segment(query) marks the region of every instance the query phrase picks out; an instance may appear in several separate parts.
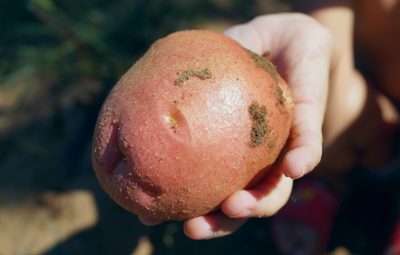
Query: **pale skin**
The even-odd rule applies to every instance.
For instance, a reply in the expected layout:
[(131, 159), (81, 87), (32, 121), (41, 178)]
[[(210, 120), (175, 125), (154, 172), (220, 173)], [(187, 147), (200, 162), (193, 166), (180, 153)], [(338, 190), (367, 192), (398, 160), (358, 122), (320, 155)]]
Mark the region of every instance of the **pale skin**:
[[(279, 71), (290, 86), (295, 104), (295, 114), (289, 142), (281, 161), (256, 185), (252, 189), (238, 191), (226, 199), (221, 205), (221, 210), (207, 215), (188, 220), (184, 224), (184, 232), (190, 238), (198, 240), (220, 237), (231, 234), (244, 224), (248, 218), (257, 217), (267, 217), (276, 213), (287, 201), (290, 195), (294, 179), (300, 178), (314, 169), (321, 159), (322, 147), (322, 127), (327, 99), (329, 75), (333, 51), (332, 37), (329, 31), (313, 19), (303, 14), (289, 13), (260, 16), (245, 24), (234, 26), (224, 33), (236, 40), (245, 47), (259, 54), (270, 53), (271, 60), (276, 64)], [(150, 219), (140, 218), (145, 225), (155, 225), (160, 223)]]
[[(309, 0), (309, 14), (331, 31), (335, 41), (330, 83), (329, 98), (323, 127), (324, 139), (324, 157), (318, 168), (317, 174), (326, 178), (336, 179), (340, 182), (342, 177), (358, 163), (370, 169), (377, 169), (387, 164), (390, 159), (390, 152), (394, 134), (387, 131), (388, 127), (398, 122), (398, 114), (391, 101), (384, 95), (385, 89), (378, 88), (387, 84), (397, 85), (398, 80), (371, 85), (363, 75), (356, 69), (355, 64), (353, 47), (354, 43), (354, 34), (360, 34), (359, 30), (355, 31), (356, 21), (360, 21), (360, 16), (368, 16), (372, 15), (354, 8), (365, 5), (369, 6), (372, 4), (376, 5), (373, 17), (381, 15), (378, 8), (387, 9), (389, 2), (393, 5), (394, 1), (383, 0), (369, 1), (362, 0), (354, 1), (349, 0), (333, 1)], [(389, 64), (375, 65), (373, 70), (388, 69)], [(377, 82), (389, 80), (385, 77), (377, 75)], [(384, 48), (391, 48), (385, 41), (380, 42)], [(392, 48), (392, 56), (386, 60), (396, 58), (396, 53)], [(367, 44), (366, 40), (357, 42), (356, 48), (361, 44)], [(371, 24), (358, 24), (363, 27), (371, 27)], [(388, 90), (387, 94), (396, 94)], [(368, 57), (369, 52), (362, 53)], [(388, 37), (387, 41), (394, 41)], [(375, 62), (367, 59), (370, 63)], [(392, 37), (397, 36), (392, 33)], [(370, 33), (374, 32), (371, 28)]]
[[(388, 132), (388, 127), (393, 126), (398, 123), (398, 115), (394, 105), (398, 102), (399, 78), (394, 79), (394, 74), (398, 77), (398, 72), (390, 72), (390, 70), (400, 70), (399, 54), (398, 45), (392, 48), (390, 42), (399, 40), (400, 30), (392, 29), (391, 33), (386, 35), (386, 39), (381, 41), (381, 49), (385, 49), (388, 55), (378, 53), (383, 65), (376, 64), (372, 66), (375, 73), (375, 78), (378, 83), (372, 86), (362, 74), (356, 69), (353, 50), (354, 34), (364, 40), (357, 41), (356, 48), (361, 44), (372, 45), (378, 45), (373, 41), (376, 36), (372, 36), (375, 24), (360, 23), (359, 27), (370, 28), (363, 31), (355, 31), (356, 21), (369, 21), (372, 16), (383, 24), (386, 19), (382, 15), (389, 17), (392, 10), (400, 2), (396, 0), (359, 0), (355, 1), (345, 0), (337, 1), (307, 0), (307, 7), (300, 7), (308, 13), (331, 31), (334, 41), (329, 94), (323, 129), (324, 139), (323, 147), (324, 151), (322, 161), (314, 172), (318, 177), (329, 181), (339, 192), (345, 182), (346, 174), (357, 164), (370, 169), (378, 169), (388, 163), (390, 159), (392, 142), (395, 140), (393, 132)], [(318, 236), (330, 233), (316, 233), (312, 226), (305, 225), (300, 222), (296, 223), (284, 221), (280, 223), (279, 240), (278, 246), (284, 254), (321, 254), (317, 252), (327, 247), (320, 247)], [(366, 62), (374, 64), (374, 52), (365, 51)], [(296, 5), (301, 5), (305, 2), (294, 1)], [(396, 24), (391, 24), (388, 29), (395, 28)], [(375, 30), (380, 32), (381, 28), (377, 26)], [(392, 98), (391, 102), (384, 94)]]
[[(310, 13), (315, 20), (305, 15), (293, 13), (261, 16), (247, 23), (230, 28), (225, 33), (246, 47), (260, 54), (271, 52), (270, 58), (277, 66), (279, 71), (290, 86), (296, 107), (295, 117), (292, 128), (291, 137), (287, 150), (280, 163), (251, 190), (238, 191), (223, 202), (220, 211), (186, 221), (184, 227), (185, 234), (192, 239), (208, 239), (229, 235), (240, 227), (249, 217), (267, 217), (275, 214), (288, 200), (292, 187), (293, 181), (312, 171), (320, 161), (323, 148), (325, 156), (317, 174), (330, 178), (347, 172), (357, 163), (361, 162), (368, 167), (374, 167), (387, 163), (388, 145), (381, 141), (390, 141), (391, 137), (383, 128), (389, 123), (396, 123), (398, 118), (395, 110), (386, 97), (368, 85), (363, 76), (355, 69), (353, 47), (354, 12), (351, 8), (351, 1), (325, 1), (311, 0), (310, 5), (323, 3), (332, 4), (315, 8)], [(363, 151), (362, 155), (354, 154), (354, 146)], [(388, 10), (388, 3), (393, 1), (378, 1)], [(146, 219), (141, 220), (150, 225), (159, 223)], [(369, 128), (365, 130), (365, 122)], [(338, 166), (335, 162), (342, 162)], [(370, 3), (361, 0), (358, 2)]]

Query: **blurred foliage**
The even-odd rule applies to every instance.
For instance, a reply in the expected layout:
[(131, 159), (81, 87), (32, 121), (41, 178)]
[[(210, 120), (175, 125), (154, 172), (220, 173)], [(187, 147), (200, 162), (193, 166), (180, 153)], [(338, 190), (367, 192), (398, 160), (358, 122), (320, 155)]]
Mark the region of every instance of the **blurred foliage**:
[[(21, 69), (32, 68), (46, 71), (46, 76), (52, 77), (57, 76), (58, 83), (70, 83), (74, 80), (83, 77), (109, 78), (120, 75), (155, 39), (177, 30), (194, 27), (201, 19), (205, 19), (204, 13), (214, 13), (215, 16), (219, 15), (238, 16), (236, 10), (243, 7), (242, 1), (229, 1), (232, 3), (218, 4), (214, 1), (142, 0), (127, 0), (115, 1), (93, 0), (74, 1), (64, 0), (33, 0), (28, 1), (18, 0), (0, 2), (0, 86), (6, 86)], [(250, 13), (241, 8), (240, 13)], [(251, 3), (248, 8), (255, 7)]]
[(106, 93), (126, 69), (157, 39), (177, 30), (194, 28), (211, 19), (223, 19), (238, 22), (246, 20), (260, 13), (258, 2), (275, 2), (275, 0), (264, 1), (222, 0), (190, 0), (186, 1), (172, 0), (123, 0), (117, 1), (95, 0), (6, 0), (0, 2), (0, 113), (13, 115), (12, 119), (0, 117), (0, 135), (9, 132), (16, 123), (26, 122), (30, 118), (52, 114), (50, 113), (77, 103), (87, 105), (104, 100)]
[[(14, 186), (13, 181), (29, 186), (31, 182), (36, 186), (45, 185), (38, 180), (52, 181), (57, 186), (64, 186), (65, 176), (73, 176), (90, 168), (90, 152), (91, 136), (98, 111), (108, 92), (122, 74), (157, 39), (177, 30), (201, 27), (204, 24), (222, 20), (232, 24), (245, 21), (263, 12), (277, 10), (280, 0), (150, 0), (121, 0), (117, 1), (95, 0), (0, 0), (0, 169), (0, 185)], [(16, 169), (25, 169), (20, 171), (16, 174)]]
[(17, 126), (30, 121), (34, 118), (52, 115), (58, 111), (74, 104), (91, 105), (101, 102), (111, 87), (127, 68), (157, 39), (177, 30), (195, 28), (213, 20), (229, 20), (229, 22), (243, 22), (265, 11), (261, 8), (271, 11), (279, 8), (279, 0), (254, 0), (250, 1), (238, 0), (189, 0), (185, 1), (173, 0), (123, 0), (117, 1), (95, 0), (5, 0), (0, 3), (0, 115), (0, 138)]
[[(111, 87), (128, 67), (157, 39), (177, 30), (196, 28), (213, 20), (227, 20), (231, 23), (245, 21), (262, 12), (260, 5), (261, 1), (269, 10), (280, 0), (186, 0), (121, 0), (117, 1), (95, 0), (0, 0), (0, 145), (0, 162), (15, 151), (28, 151), (29, 155), (50, 155), (45, 160), (49, 158), (55, 160), (54, 153), (69, 154), (66, 144), (73, 143), (73, 148), (83, 147), (90, 143), (91, 134), (95, 119), (101, 104)], [(9, 168), (11, 172), (16, 167), (14, 163)]]

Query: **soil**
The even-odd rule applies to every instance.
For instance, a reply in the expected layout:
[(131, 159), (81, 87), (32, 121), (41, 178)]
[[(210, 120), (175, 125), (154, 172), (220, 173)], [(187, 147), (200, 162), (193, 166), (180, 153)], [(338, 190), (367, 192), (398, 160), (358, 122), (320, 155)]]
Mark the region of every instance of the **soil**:
[(179, 87), (183, 86), (185, 82), (189, 80), (190, 77), (196, 77), (202, 80), (210, 79), (212, 76), (212, 75), (211, 71), (207, 68), (204, 69), (200, 70), (198, 70), (188, 69), (182, 72), (175, 81), (175, 85), (179, 86)]
[(266, 119), (267, 111), (265, 106), (259, 106), (258, 103), (254, 102), (249, 106), (248, 110), (250, 117), (252, 121), (252, 126), (250, 134), (251, 139), (250, 140), (250, 147), (256, 147), (260, 145), (264, 144), (268, 130), (267, 121)]
[(279, 82), (278, 77), (278, 72), (276, 66), (270, 61), (265, 57), (259, 55), (249, 50), (247, 50), (248, 53), (253, 60), (256, 64), (259, 67), (265, 70), (271, 77), (274, 81), (277, 86)]

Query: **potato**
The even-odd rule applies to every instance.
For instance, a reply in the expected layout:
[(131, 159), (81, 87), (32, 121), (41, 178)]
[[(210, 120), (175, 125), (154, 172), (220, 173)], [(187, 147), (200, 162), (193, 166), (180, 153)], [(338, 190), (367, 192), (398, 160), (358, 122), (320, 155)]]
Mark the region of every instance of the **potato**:
[(120, 80), (111, 92), (101, 110), (95, 129), (92, 159), (95, 172), (103, 188), (115, 201), (130, 212), (157, 220), (183, 220), (206, 214), (218, 208), (221, 202), (234, 192), (249, 187), (259, 179), (277, 159), (288, 138), (293, 114), (293, 104), (287, 84), (279, 75), (274, 65), (266, 59), (242, 47), (235, 41), (223, 35), (212, 32), (194, 30), (174, 33), (154, 43), (148, 51)]

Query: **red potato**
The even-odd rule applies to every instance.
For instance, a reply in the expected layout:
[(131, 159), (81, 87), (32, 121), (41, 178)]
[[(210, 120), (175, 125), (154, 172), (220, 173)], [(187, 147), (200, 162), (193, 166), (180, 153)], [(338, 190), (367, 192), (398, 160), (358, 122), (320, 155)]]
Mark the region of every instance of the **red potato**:
[(250, 186), (275, 162), (289, 135), (293, 114), (293, 104), (287, 84), (278, 74), (274, 65), (264, 58), (243, 48), (235, 41), (221, 34), (195, 30), (174, 33), (154, 43), (145, 55), (124, 75), (111, 92), (101, 110), (95, 130), (92, 159), (95, 172), (103, 188), (116, 202), (129, 211), (139, 215), (158, 220), (183, 220), (206, 214), (217, 209), (221, 202), (234, 192)]

